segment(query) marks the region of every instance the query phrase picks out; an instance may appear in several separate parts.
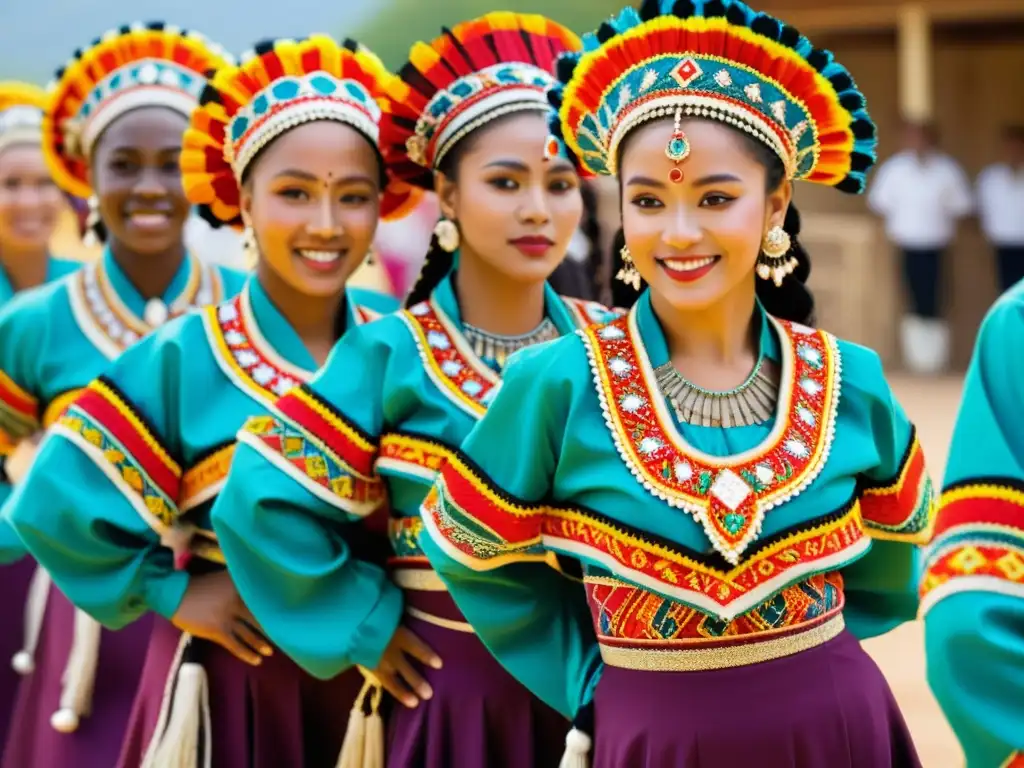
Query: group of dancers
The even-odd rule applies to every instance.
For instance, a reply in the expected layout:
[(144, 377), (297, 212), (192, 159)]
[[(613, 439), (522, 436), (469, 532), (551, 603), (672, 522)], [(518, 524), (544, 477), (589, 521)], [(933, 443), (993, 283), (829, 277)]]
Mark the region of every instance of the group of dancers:
[[(442, 30), (393, 74), (363, 45), (322, 35), (260, 42), (238, 61), (199, 34), (160, 23), (122, 26), (75, 52), (46, 93), (21, 85), (0, 86), (0, 339), (0, 552), (8, 623), (2, 632), (21, 682), (3, 676), (4, 768), (526, 768), (736, 768), (905, 768), (921, 764), (886, 679), (859, 643), (925, 614), (930, 679), (973, 768), (1024, 765), (1024, 440), (1014, 421), (1023, 398), (1024, 288), (1011, 290), (986, 319), (967, 383), (941, 502), (936, 506), (916, 431), (889, 388), (877, 353), (817, 329), (791, 182), (811, 181), (859, 194), (875, 160), (876, 130), (850, 72), (788, 24), (733, 0), (643, 0), (582, 37), (543, 16), (496, 11)], [(581, 178), (616, 177), (623, 223), (618, 278), (631, 291), (626, 307), (560, 297), (546, 282), (566, 253), (583, 213)], [(380, 219), (398, 220), (432, 191), (442, 211), (417, 282), (403, 302), (346, 282), (368, 255)], [(90, 228), (106, 243), (102, 258), (81, 266), (39, 257), (47, 227), (8, 224), (50, 204), (59, 190), (91, 202)], [(196, 205), (208, 222), (242, 231), (251, 273), (201, 263), (183, 244), (185, 222)]]

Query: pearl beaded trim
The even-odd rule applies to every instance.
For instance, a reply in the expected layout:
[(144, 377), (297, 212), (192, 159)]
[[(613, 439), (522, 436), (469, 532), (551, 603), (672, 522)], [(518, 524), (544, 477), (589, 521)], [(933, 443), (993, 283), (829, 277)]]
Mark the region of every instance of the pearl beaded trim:
[[(823, 338), (829, 349), (833, 365), (830, 408), (824, 416), (825, 420), (822, 448), (817, 461), (809, 465), (798, 482), (762, 496), (755, 501), (757, 513), (747, 545), (731, 551), (716, 538), (709, 536), (710, 543), (729, 563), (737, 564), (741, 554), (760, 534), (764, 515), (772, 509), (786, 503), (799, 495), (817, 478), (827, 463), (833, 443), (841, 391), (842, 365), (837, 341), (831, 334), (823, 333)], [(575, 331), (583, 343), (591, 368), (593, 382), (605, 423), (616, 449), (627, 469), (647, 492), (671, 506), (687, 513), (707, 532), (713, 528), (707, 518), (708, 510), (705, 505), (692, 502), (686, 497), (672, 493), (650, 482), (632, 459), (623, 441), (626, 437), (620, 434), (604, 389), (597, 353), (585, 329)], [(787, 392), (794, 365), (793, 353), (785, 343), (783, 349), (783, 390), (786, 394), (786, 414), (781, 414), (771, 434), (757, 447), (740, 455), (747, 457), (773, 445), (789, 423), (792, 394)], [(640, 342), (638, 346), (641, 377), (649, 393), (654, 389), (656, 396), (648, 398), (655, 408), (664, 411), (665, 406), (660, 395), (652, 385), (656, 376)], [(704, 462), (721, 470), (728, 470), (739, 457), (712, 457), (674, 439), (675, 447), (680, 455), (700, 456)], [(789, 338), (792, 333), (814, 333), (812, 329), (795, 324), (791, 332), (777, 320), (769, 316), (769, 320), (783, 339)], [(639, 335), (635, 306), (630, 312), (628, 320), (629, 333), (635, 337)], [(669, 435), (678, 439), (678, 432), (670, 427)], [(670, 420), (663, 418), (663, 423), (670, 425)], [(600, 328), (594, 328), (593, 332), (600, 333)]]

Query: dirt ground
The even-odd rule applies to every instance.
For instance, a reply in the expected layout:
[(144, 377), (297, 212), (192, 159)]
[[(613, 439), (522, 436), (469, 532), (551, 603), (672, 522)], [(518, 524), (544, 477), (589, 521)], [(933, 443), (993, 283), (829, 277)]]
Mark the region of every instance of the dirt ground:
[[(925, 681), (922, 626), (918, 621), (865, 644), (889, 680), (910, 727), (925, 768), (956, 768), (963, 765), (962, 753)], [(938, 378), (924, 379), (905, 376), (892, 376), (891, 381), (898, 397), (917, 426), (933, 479), (937, 485), (941, 482), (952, 427), (959, 401), (962, 382), (960, 378)]]

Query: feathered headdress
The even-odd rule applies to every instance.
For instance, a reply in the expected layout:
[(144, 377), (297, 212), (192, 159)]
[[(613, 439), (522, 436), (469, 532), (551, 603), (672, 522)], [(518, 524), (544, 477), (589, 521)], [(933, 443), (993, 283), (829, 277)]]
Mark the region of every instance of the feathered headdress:
[(0, 150), (17, 143), (30, 143), (38, 145), (41, 141), (43, 115), (47, 100), (45, 91), (34, 85), (17, 82), (0, 82)]
[[(450, 148), (466, 135), (495, 118), (518, 111), (549, 111), (545, 91), (555, 83), (551, 70), (558, 54), (579, 49), (581, 40), (568, 29), (540, 15), (494, 12), (443, 30), (442, 35), (430, 43), (417, 42), (411, 49), (409, 60), (389, 89), (389, 101), (381, 128), (381, 147), (386, 162), (397, 183), (433, 189), (433, 171)], [(391, 187), (389, 197), (400, 197), (404, 189)]]
[(770, 146), (784, 162), (788, 177), (831, 185), (847, 193), (863, 192), (867, 172), (875, 161), (876, 131), (865, 109), (865, 101), (847, 70), (837, 63), (830, 52), (815, 48), (797, 30), (767, 14), (755, 12), (739, 0), (644, 0), (639, 10), (628, 8), (583, 38), (584, 52), (561, 57), (556, 68), (561, 85), (549, 94), (560, 115), (552, 125), (583, 168), (599, 174), (615, 174), (619, 145), (632, 128), (657, 117), (676, 118), (677, 125), (665, 153), (672, 159), (683, 160), (689, 152), (688, 139), (677, 124), (684, 116), (714, 119), (735, 126)]
[(216, 220), (240, 225), (240, 185), (245, 171), (260, 150), (286, 131), (305, 122), (330, 119), (352, 126), (377, 147), (385, 84), (393, 77), (371, 51), (348, 39), (341, 45), (325, 35), (316, 35), (300, 40), (280, 39), (261, 43), (236, 67), (225, 68), (215, 75), (202, 95), (201, 106), (194, 112), (185, 138), (181, 162), (185, 192), (191, 201), (205, 207)]
[(43, 121), (43, 142), (44, 152), (56, 182), (65, 191), (77, 197), (86, 198), (92, 194), (88, 179), (88, 163), (96, 138), (118, 117), (133, 109), (148, 106), (164, 106), (180, 112), (187, 117), (198, 102), (209, 72), (233, 62), (221, 47), (207, 41), (202, 35), (158, 22), (126, 26), (109, 32), (86, 48), (75, 52), (73, 59), (57, 72), (50, 89), (47, 111)]

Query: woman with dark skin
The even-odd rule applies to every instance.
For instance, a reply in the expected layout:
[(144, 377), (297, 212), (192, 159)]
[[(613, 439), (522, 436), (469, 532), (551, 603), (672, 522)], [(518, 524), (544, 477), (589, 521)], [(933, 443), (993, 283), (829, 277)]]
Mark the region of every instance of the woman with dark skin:
[[(135, 626), (158, 613), (120, 764), (126, 768), (173, 765), (334, 767), (338, 759), (348, 713), (364, 681), (356, 669), (319, 681), (273, 648), (240, 597), (229, 561), (227, 570), (208, 516), (235, 452), (234, 435), (247, 418), (313, 375), (343, 331), (395, 309), (395, 299), (347, 285), (368, 254), (378, 223), (384, 175), (377, 144), (380, 99), (388, 74), (374, 56), (357, 45), (318, 37), (263, 42), (241, 66), (221, 68), (208, 85), (186, 131), (181, 163), (187, 197), (209, 220), (242, 226), (256, 272), (234, 300), (182, 318), (129, 350), (78, 399), (38, 457), (24, 494), (49, 499), (45, 509), (27, 504), (13, 510), (14, 526), (72, 601), (110, 627)], [(124, 457), (95, 452), (82, 434), (97, 429), (125, 446)], [(139, 487), (126, 486), (114, 479), (127, 462), (147, 480)], [(93, 490), (87, 503), (74, 492), (84, 486)], [(372, 559), (372, 535), (359, 550)]]
[[(59, 73), (43, 124), (43, 148), (58, 187), (72, 196), (95, 199), (93, 224), (107, 237), (104, 255), (66, 279), (17, 297), (0, 312), (0, 426), (9, 441), (22, 443), (19, 461), (6, 467), (15, 490), (4, 505), (4, 527), (0, 531), (0, 557), (9, 563), (26, 555), (25, 546), (10, 528), (6, 512), (25, 508), (48, 511), (50, 498), (32, 492), (33, 477), (63, 478), (64, 466), (29, 469), (39, 437), (57, 422), (90, 381), (105, 371), (119, 354), (169, 318), (235, 293), (243, 282), (240, 275), (200, 265), (183, 246), (183, 227), (190, 206), (182, 191), (179, 158), (187, 117), (207, 70), (227, 63), (221, 52), (196, 35), (158, 25), (127, 27), (85, 50)], [(82, 766), (83, 755), (103, 766), (116, 763), (152, 625), (144, 621), (122, 633), (107, 632), (70, 602), (39, 568), (31, 591), (25, 645), (14, 662), (25, 677), (4, 755), (5, 767)], [(89, 484), (77, 484), (72, 491), (80, 501), (92, 500)], [(116, 61), (118, 79), (102, 67)], [(119, 87), (99, 86), (108, 75)]]

